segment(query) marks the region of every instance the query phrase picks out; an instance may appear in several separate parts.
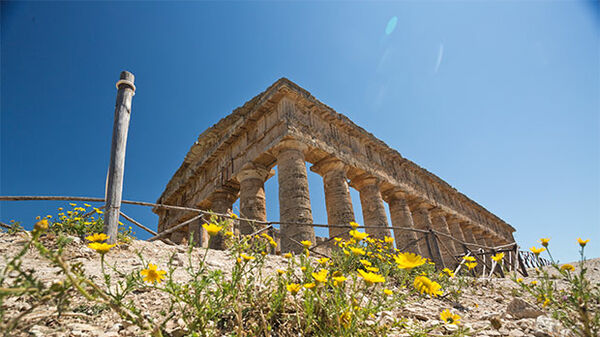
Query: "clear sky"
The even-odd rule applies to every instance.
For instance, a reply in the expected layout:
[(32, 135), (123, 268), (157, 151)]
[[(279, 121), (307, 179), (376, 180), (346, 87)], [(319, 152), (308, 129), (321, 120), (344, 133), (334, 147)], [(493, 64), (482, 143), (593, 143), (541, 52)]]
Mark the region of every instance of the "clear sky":
[[(1, 2), (1, 195), (56, 195), (103, 196), (109, 155), (118, 72), (125, 69), (135, 73), (137, 90), (134, 100), (127, 148), (124, 199), (155, 202), (199, 134), (281, 77), (289, 78), (411, 160), (434, 173), (518, 229), (515, 237), (524, 248), (537, 244), (539, 237), (550, 237), (554, 254), (564, 262), (577, 259), (576, 237), (590, 238), (588, 257), (600, 257), (600, 15), (598, 2), (561, 1), (545, 2), (480, 2), (474, 1), (309, 3), (245, 2)], [(62, 202), (0, 202), (0, 221), (15, 219), (31, 226), (36, 215), (54, 214)], [(326, 223), (322, 179), (310, 171), (309, 182), (315, 222)], [(277, 177), (266, 182), (269, 220), (278, 220)], [(125, 206), (124, 211), (154, 229), (158, 218), (147, 208)], [(358, 221), (362, 222), (357, 191), (351, 191)]]

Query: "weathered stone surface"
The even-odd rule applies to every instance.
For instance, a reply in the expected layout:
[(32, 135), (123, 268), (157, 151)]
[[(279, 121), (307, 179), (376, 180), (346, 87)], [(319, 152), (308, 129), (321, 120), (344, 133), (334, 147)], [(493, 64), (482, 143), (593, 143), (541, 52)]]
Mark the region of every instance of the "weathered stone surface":
[(285, 253), (290, 251), (301, 252), (303, 247), (293, 242), (290, 238), (298, 242), (308, 240), (314, 243), (315, 239), (314, 229), (310, 226), (300, 226), (293, 224), (284, 224), (287, 223), (300, 223), (311, 224), (313, 219), (312, 216), (305, 160), (303, 151), (307, 150), (305, 145), (293, 139), (287, 139), (280, 143), (274, 150), (275, 155), (277, 158), (279, 189), (279, 202), (281, 229), (281, 252)]
[(366, 226), (375, 226), (380, 228), (366, 228), (365, 232), (369, 233), (372, 237), (382, 239), (386, 236), (391, 237), (391, 233), (388, 227), (387, 217), (381, 194), (379, 187), (380, 183), (376, 178), (366, 175), (355, 177), (351, 180), (351, 184), (359, 190), (364, 224)]
[[(415, 228), (423, 230), (430, 230), (432, 227), (431, 221), (428, 208), (424, 205), (421, 204), (411, 207), (411, 210)], [(433, 257), (430, 253), (427, 237), (424, 233), (418, 233), (417, 235), (419, 239), (418, 245), (423, 257), (426, 257), (432, 259)]]
[(514, 298), (509, 304), (506, 309), (506, 313), (512, 315), (515, 319), (530, 318), (535, 318), (543, 314), (543, 312), (533, 305), (526, 301), (522, 299), (518, 298)]
[[(341, 114), (337, 113), (291, 81), (283, 78), (201, 134), (186, 156), (181, 166), (170, 180), (158, 203), (214, 210), (212, 196), (215, 191), (227, 186), (241, 189), (240, 211), (253, 219), (265, 219), (264, 190), (259, 179), (245, 177), (248, 163), (260, 165), (267, 171), (289, 159), (296, 164), (283, 169), (289, 171), (296, 183), (306, 177), (306, 161), (314, 163), (324, 180), (329, 223), (346, 222), (354, 217), (347, 186), (346, 176), (367, 176), (376, 180), (378, 185), (368, 184), (361, 190), (361, 202), (366, 204), (363, 220), (381, 227), (388, 227), (380, 191), (399, 190), (411, 199), (418, 199), (448, 216), (456, 217), (456, 223), (468, 222), (477, 235), (485, 231), (490, 239), (486, 244), (495, 245), (514, 242), (512, 227), (431, 173), (408, 160)], [(280, 210), (280, 214), (298, 211), (303, 214), (285, 215), (302, 223), (312, 218), (308, 193), (295, 192), (289, 199), (304, 200), (288, 209)], [(163, 231), (193, 216), (191, 212), (154, 208), (159, 217), (158, 231)], [(395, 200), (389, 199), (390, 207), (396, 210), (391, 222), (407, 223), (405, 207)], [(290, 150), (293, 155), (277, 150), (291, 138), (303, 146), (302, 151)], [(327, 158), (345, 168), (321, 171), (318, 164)], [(409, 242), (415, 233), (394, 233), (397, 241)], [(183, 232), (200, 231), (201, 220), (189, 225)], [(292, 233), (305, 238), (314, 237), (312, 229)], [(247, 222), (239, 225), (240, 233), (248, 233), (251, 227)], [(381, 228), (375, 236), (390, 235), (390, 230)], [(433, 225), (444, 229), (442, 218), (436, 218)], [(450, 225), (448, 231), (454, 235), (459, 227)], [(293, 172), (305, 171), (303, 178), (295, 177)], [(196, 239), (199, 245), (205, 244), (205, 235)], [(293, 193), (292, 182), (282, 189)], [(331, 233), (341, 233), (331, 227)], [(288, 169), (294, 165), (300, 169)], [(454, 247), (456, 253), (460, 247)]]
[[(457, 249), (455, 248), (454, 241), (442, 236), (439, 236), (440, 244), (439, 242), (442, 258), (446, 266), (452, 268), (457, 265), (456, 259), (453, 257), (456, 253)], [(433, 229), (437, 231), (445, 234), (450, 235), (450, 231), (445, 216), (445, 212), (438, 208), (436, 208), (430, 211), (432, 224)]]
[[(237, 198), (237, 191), (229, 189), (224, 188), (216, 191), (209, 198), (211, 202), (211, 210), (216, 213), (222, 214), (226, 214), (232, 211), (233, 204)], [(209, 247), (213, 249), (225, 249), (225, 242), (224, 231), (220, 231), (216, 236), (210, 237)], [(203, 235), (206, 237), (208, 235)]]
[[(411, 212), (403, 192), (389, 192), (386, 198), (388, 202), (391, 220), (393, 227), (400, 227), (415, 228)], [(412, 243), (417, 240), (417, 233), (412, 231), (394, 229), (394, 236), (397, 248), (406, 251), (421, 255), (422, 253), (418, 244)]]
[[(237, 177), (240, 184), (240, 217), (262, 221), (266, 221), (266, 200), (265, 196), (264, 183), (271, 172), (266, 167), (253, 163), (248, 163), (240, 172)], [(248, 235), (257, 230), (261, 226), (245, 221), (241, 221), (239, 225), (239, 233), (243, 235)]]
[(335, 236), (346, 237), (348, 235), (341, 235), (351, 230), (349, 223), (355, 221), (353, 207), (346, 175), (346, 167), (340, 160), (334, 157), (329, 157), (320, 161), (311, 167), (311, 170), (319, 174), (323, 177), (324, 190), (328, 221), (328, 224), (339, 225), (349, 225), (345, 228), (333, 227), (329, 227), (329, 237)]

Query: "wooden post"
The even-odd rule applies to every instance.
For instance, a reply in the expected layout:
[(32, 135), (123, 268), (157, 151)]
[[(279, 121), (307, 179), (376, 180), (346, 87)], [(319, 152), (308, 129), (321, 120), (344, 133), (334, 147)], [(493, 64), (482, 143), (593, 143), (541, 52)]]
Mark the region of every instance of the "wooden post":
[(119, 214), (122, 197), (123, 179), (125, 159), (127, 137), (130, 118), (132, 99), (135, 92), (134, 75), (127, 71), (122, 71), (120, 75), (120, 79), (116, 84), (117, 90), (118, 88), (115, 108), (110, 160), (106, 192), (106, 198), (104, 222), (104, 233), (110, 237), (107, 242), (112, 245), (116, 242), (118, 229)]

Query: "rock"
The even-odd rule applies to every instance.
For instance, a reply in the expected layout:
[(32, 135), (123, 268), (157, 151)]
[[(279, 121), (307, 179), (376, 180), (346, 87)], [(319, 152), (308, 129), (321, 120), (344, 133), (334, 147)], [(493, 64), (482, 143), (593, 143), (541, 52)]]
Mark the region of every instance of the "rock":
[(535, 329), (534, 335), (538, 337), (555, 336), (567, 336), (564, 334), (569, 332), (568, 331), (564, 331), (562, 326), (560, 322), (555, 319), (542, 315), (536, 318)]
[(502, 323), (500, 318), (498, 317), (491, 317), (489, 320), (491, 324), (494, 329), (498, 330), (502, 327)]
[(517, 319), (526, 318), (535, 318), (543, 314), (543, 312), (533, 305), (519, 298), (514, 298), (509, 304), (506, 309), (506, 313), (512, 316)]
[(525, 336), (525, 332), (524, 334), (521, 330), (515, 329), (514, 329), (510, 331), (508, 335), (510, 337), (521, 337)]

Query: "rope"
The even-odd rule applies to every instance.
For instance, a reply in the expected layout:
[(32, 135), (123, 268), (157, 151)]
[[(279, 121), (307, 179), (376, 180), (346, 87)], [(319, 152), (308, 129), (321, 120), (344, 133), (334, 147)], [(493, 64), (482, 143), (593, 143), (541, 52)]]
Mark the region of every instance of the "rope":
[[(168, 209), (195, 212), (201, 215), (214, 215), (240, 221), (244, 221), (267, 226), (274, 225), (308, 226), (320, 228), (350, 228), (349, 224), (323, 224), (271, 221), (262, 221), (253, 219), (237, 217), (234, 218), (231, 214), (227, 214), (212, 212), (195, 208), (138, 201), (122, 200), (121, 203), (126, 204)], [(29, 201), (38, 200), (73, 201), (105, 202), (105, 198), (68, 196), (0, 196), (0, 201)], [(463, 241), (444, 233), (433, 230), (424, 230), (410, 227), (391, 226), (383, 228), (397, 230), (405, 230), (420, 233), (428, 233), (432, 232), (455, 241), (461, 244), (490, 250), (495, 249), (500, 249), (516, 245), (515, 242), (495, 247), (491, 247)], [(172, 233), (172, 227), (165, 231), (148, 240), (154, 240), (167, 234)], [(359, 226), (355, 228), (368, 229), (381, 229), (383, 226)], [(179, 224), (177, 229), (184, 227)]]

